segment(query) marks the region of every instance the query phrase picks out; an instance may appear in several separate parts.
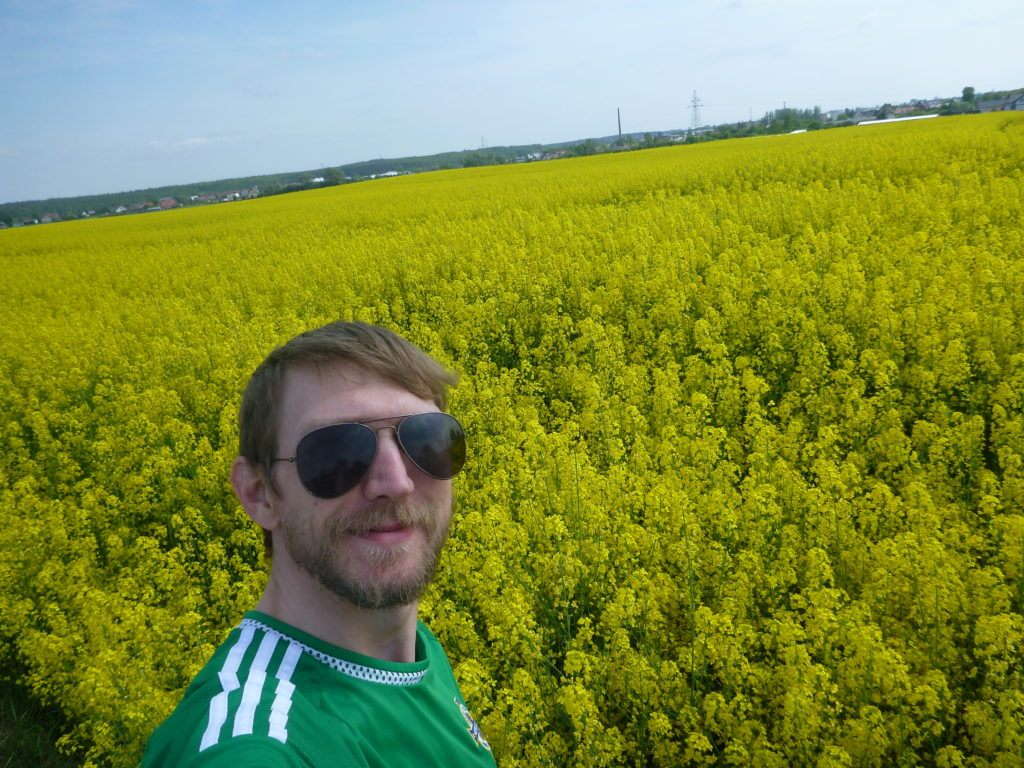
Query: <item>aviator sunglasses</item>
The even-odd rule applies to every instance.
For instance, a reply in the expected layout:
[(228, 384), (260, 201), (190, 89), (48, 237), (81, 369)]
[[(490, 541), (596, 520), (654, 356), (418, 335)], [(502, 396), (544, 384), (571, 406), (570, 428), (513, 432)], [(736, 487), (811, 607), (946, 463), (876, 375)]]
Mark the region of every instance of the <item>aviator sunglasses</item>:
[[(457, 420), (448, 414), (439, 412), (429, 412), (418, 414), (328, 425), (309, 432), (298, 443), (295, 456), (271, 459), (295, 464), (301, 484), (314, 496), (327, 499), (340, 497), (358, 485), (368, 472), (373, 462), (378, 446), (377, 432), (381, 429), (395, 429), (398, 446), (408, 459), (425, 474), (436, 479), (451, 479), (460, 471), (465, 461), (466, 451), (465, 433)], [(395, 425), (374, 428), (368, 425), (397, 418)]]

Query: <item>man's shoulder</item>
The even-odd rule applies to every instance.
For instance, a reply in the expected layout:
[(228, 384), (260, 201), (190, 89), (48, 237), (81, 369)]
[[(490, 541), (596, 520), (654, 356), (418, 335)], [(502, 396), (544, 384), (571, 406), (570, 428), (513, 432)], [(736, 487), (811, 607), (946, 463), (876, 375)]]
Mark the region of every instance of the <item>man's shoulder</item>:
[(142, 768), (210, 768), (250, 766), (289, 768), (296, 766), (391, 764), (436, 764), (430, 756), (472, 753), (473, 759), (484, 758), (481, 748), (487, 747), (461, 696), (450, 665), (436, 637), (421, 622), (417, 628), (417, 662), (405, 665), (375, 661), (318, 642), (276, 621), (250, 612), (197, 676), (174, 712), (151, 736)]
[[(304, 646), (248, 616), (234, 629), (189, 686), (174, 712), (152, 733), (142, 764), (144, 768), (182, 768), (250, 765), (276, 767), (318, 765), (318, 746), (322, 739), (312, 737), (325, 726), (318, 707), (319, 685), (306, 674), (304, 687), (297, 686)], [(353, 735), (342, 723), (330, 722), (330, 750), (344, 750)]]

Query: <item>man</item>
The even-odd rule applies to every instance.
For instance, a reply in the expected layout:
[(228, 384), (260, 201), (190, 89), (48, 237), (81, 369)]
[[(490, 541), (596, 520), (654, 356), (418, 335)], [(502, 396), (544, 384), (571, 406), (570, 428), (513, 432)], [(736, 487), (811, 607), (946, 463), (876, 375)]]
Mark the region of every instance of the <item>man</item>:
[(147, 768), (214, 767), (495, 765), (488, 745), (464, 703), (442, 648), (417, 615), (418, 599), (431, 578), (448, 529), (452, 507), (451, 479), (461, 468), (466, 454), (462, 426), (444, 411), (451, 374), (415, 346), (385, 329), (358, 323), (336, 322), (303, 334), (272, 352), (254, 373), (245, 390), (240, 413), (240, 453), (232, 466), (231, 481), (246, 512), (263, 530), (271, 565), (267, 586), (255, 610), (249, 612), (191, 684), (179, 706), (151, 738), (141, 764)]

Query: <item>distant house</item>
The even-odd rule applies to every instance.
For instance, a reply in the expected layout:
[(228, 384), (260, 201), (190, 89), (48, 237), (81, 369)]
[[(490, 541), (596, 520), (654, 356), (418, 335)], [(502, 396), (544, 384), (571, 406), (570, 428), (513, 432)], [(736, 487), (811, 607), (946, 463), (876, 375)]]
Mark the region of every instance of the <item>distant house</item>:
[(163, 210), (170, 209), (177, 207), (177, 201), (172, 197), (165, 197), (158, 200), (159, 208)]
[(128, 212), (128, 208), (123, 205), (118, 205), (114, 210), (114, 214), (123, 214)]
[(897, 116), (894, 108), (890, 105), (886, 104), (878, 107), (866, 108), (858, 108), (851, 119), (852, 122), (857, 123), (884, 119), (889, 120)]
[(1003, 111), (1006, 99), (1001, 98), (999, 99), (985, 100), (976, 102), (976, 106), (980, 112), (984, 113), (996, 111)]
[(1024, 111), (1024, 92), (1010, 93), (1002, 98), (978, 101), (976, 105), (979, 111), (983, 113), (997, 111)]
[(1005, 111), (1024, 111), (1024, 92), (1016, 92), (1008, 95), (1003, 101), (1002, 110)]
[(55, 213), (46, 213), (41, 216), (39, 220), (40, 223), (45, 224), (55, 222), (61, 219), (60, 215)]

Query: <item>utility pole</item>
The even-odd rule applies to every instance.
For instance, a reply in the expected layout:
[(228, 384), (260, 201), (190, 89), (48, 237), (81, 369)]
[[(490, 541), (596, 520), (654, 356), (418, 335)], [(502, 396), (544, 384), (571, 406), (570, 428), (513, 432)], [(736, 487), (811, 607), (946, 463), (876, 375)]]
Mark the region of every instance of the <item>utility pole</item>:
[(621, 141), (622, 136), (621, 117), (621, 109), (617, 107), (618, 129), (618, 136)]
[(696, 132), (700, 126), (699, 106), (703, 106), (698, 97), (696, 91), (694, 91), (691, 103), (692, 112), (691, 131)]

